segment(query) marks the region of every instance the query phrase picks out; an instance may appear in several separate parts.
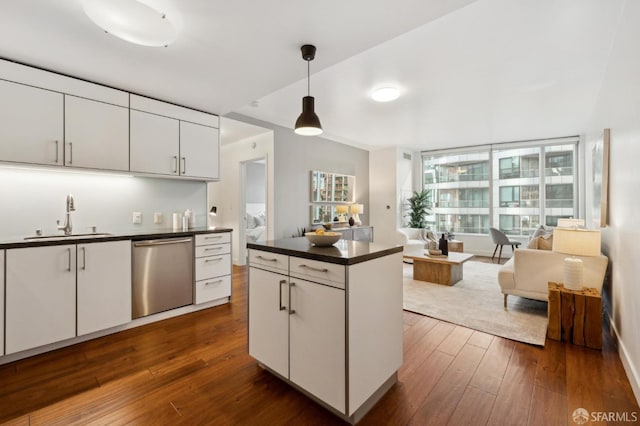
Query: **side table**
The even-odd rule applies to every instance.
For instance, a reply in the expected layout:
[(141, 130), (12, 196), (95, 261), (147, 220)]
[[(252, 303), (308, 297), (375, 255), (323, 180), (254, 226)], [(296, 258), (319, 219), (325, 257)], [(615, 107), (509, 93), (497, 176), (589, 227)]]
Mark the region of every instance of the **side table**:
[(595, 349), (602, 349), (602, 300), (598, 289), (588, 288), (578, 291), (566, 289), (561, 283), (548, 282), (548, 335), (550, 339), (571, 343)]
[(452, 252), (456, 252), (463, 253), (464, 251), (464, 245), (462, 241), (456, 240), (452, 240), (448, 241), (448, 251)]

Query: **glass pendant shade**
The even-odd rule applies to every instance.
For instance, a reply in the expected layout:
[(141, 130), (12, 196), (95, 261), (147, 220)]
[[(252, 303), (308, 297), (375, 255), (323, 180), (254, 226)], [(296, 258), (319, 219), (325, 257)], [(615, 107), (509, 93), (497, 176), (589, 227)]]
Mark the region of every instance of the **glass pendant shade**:
[(302, 100), (302, 112), (296, 121), (295, 126), (295, 133), (300, 135), (311, 136), (319, 135), (323, 133), (323, 130), (319, 119), (314, 110), (314, 97), (310, 96), (305, 96)]

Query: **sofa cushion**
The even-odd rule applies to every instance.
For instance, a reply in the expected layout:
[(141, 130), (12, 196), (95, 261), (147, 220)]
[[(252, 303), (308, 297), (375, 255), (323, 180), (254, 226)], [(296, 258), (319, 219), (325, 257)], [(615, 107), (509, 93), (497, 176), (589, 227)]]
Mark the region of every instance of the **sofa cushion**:
[(501, 267), (498, 273), (498, 280), (499, 284), (502, 289), (511, 289), (515, 288), (514, 271), (514, 262), (513, 257), (503, 265)]
[(528, 249), (537, 249), (538, 247), (538, 238), (540, 237), (537, 237), (530, 239), (526, 247)]
[(546, 235), (542, 235), (531, 239), (528, 243), (526, 247), (528, 249), (548, 250), (552, 250), (553, 244), (553, 234)]

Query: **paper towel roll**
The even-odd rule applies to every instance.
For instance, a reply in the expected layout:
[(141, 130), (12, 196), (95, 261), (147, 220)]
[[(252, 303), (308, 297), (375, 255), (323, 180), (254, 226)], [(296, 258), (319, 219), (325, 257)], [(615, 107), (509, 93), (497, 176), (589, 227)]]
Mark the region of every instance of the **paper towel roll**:
[(182, 215), (179, 213), (173, 213), (173, 229), (174, 231), (181, 230), (182, 226)]

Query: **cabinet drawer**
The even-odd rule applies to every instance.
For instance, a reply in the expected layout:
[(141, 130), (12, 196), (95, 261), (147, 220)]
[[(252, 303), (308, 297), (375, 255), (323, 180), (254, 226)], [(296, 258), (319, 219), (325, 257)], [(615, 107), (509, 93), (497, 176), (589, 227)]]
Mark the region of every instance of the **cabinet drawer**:
[(195, 304), (199, 304), (229, 296), (231, 295), (231, 276), (228, 275), (195, 282)]
[(345, 289), (345, 266), (336, 264), (301, 258), (290, 257), (290, 276), (309, 280), (333, 286), (338, 288)]
[(215, 255), (223, 254), (227, 254), (231, 252), (231, 245), (227, 243), (228, 244), (219, 244), (200, 246), (196, 246), (195, 251), (195, 256), (196, 258)]
[(249, 251), (249, 262), (250, 266), (257, 266), (263, 269), (270, 270), (276, 272), (283, 272), (288, 275), (289, 265), (289, 256), (286, 255), (257, 250), (251, 249)]
[(195, 259), (195, 280), (198, 281), (210, 278), (231, 274), (231, 261), (230, 254), (224, 254), (213, 256), (203, 257)]
[(231, 237), (230, 239), (231, 233), (229, 232), (222, 233), (198, 234), (196, 236), (196, 246), (198, 246), (210, 244), (229, 243), (231, 242)]

